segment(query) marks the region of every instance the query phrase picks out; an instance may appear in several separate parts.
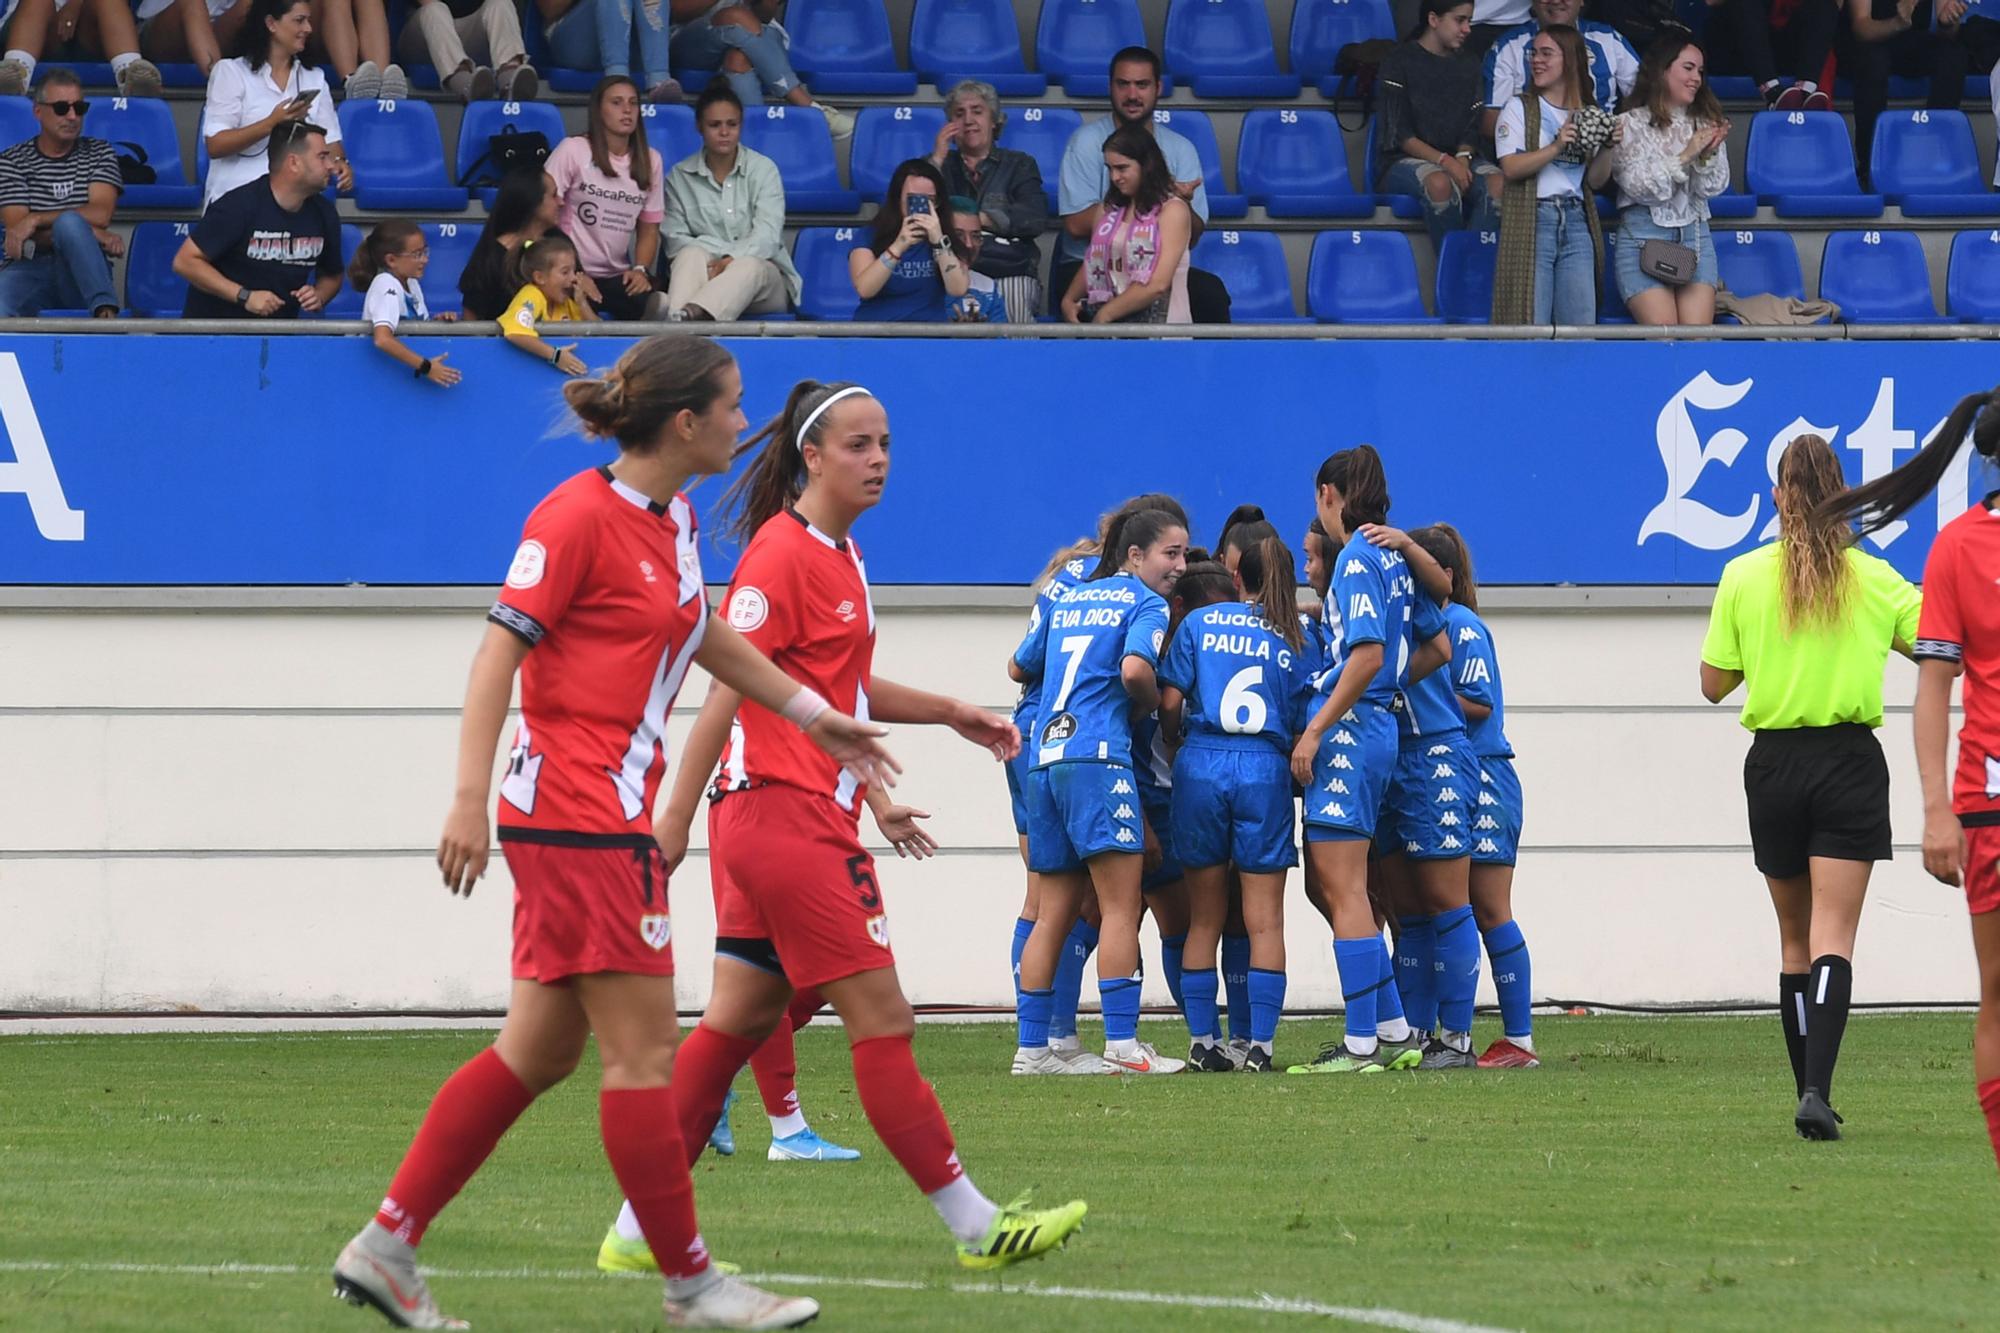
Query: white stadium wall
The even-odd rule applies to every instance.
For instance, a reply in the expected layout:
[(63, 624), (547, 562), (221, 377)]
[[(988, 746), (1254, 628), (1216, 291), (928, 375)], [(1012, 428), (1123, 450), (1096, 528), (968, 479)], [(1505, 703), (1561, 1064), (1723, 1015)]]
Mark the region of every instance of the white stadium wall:
[[(0, 690), (7, 762), (0, 766), (0, 1010), (309, 1011), (500, 1008), (506, 996), (510, 884), (499, 856), (470, 902), (446, 895), (430, 860), (452, 781), (456, 710), (481, 621), (477, 610), (18, 610), (0, 611)], [(1704, 610), (1683, 604), (1642, 610), (1493, 610), (1528, 816), (1514, 901), (1533, 948), (1536, 995), (1617, 1003), (1766, 1000), (1774, 986), (1776, 935), (1763, 886), (1749, 861), (1739, 778), (1746, 741), (1730, 708), (1709, 708), (1695, 690)], [(1002, 775), (990, 758), (938, 730), (903, 728), (893, 742), (907, 769), (900, 796), (935, 812), (929, 825), (948, 851), (921, 866), (887, 854), (880, 871), (905, 987), (918, 1004), (1000, 1005), (1011, 1001), (1006, 948), (1022, 885)], [(1921, 830), (1907, 714), (1914, 672), (1899, 660), (1890, 666), (1885, 744), (1893, 773), (1898, 859), (1878, 872), (1861, 933), (1857, 1001), (1962, 1001), (1974, 975), (1961, 896), (1924, 877), (1913, 848)], [(1001, 668), (1024, 620), (1015, 607), (953, 610), (908, 606), (884, 593), (877, 664), (883, 675), (1005, 709), (1012, 693)], [(682, 1007), (699, 1007), (708, 989), (712, 915), (699, 824), (696, 850), (672, 887)], [(1335, 1006), (1340, 998), (1324, 929), (1295, 888), (1289, 903), (1290, 1005)], [(698, 674), (683, 692), (673, 731), (677, 744), (706, 688)], [(1166, 1003), (1165, 986), (1149, 978), (1147, 1002)]]

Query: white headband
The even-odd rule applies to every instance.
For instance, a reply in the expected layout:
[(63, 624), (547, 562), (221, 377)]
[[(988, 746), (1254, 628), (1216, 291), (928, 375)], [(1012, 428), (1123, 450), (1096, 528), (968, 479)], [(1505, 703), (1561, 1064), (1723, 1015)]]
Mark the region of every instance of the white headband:
[(857, 395), (873, 396), (870, 390), (858, 385), (851, 385), (833, 393), (820, 403), (808, 416), (798, 431), (796, 438), (796, 446), (802, 451), (812, 428), (818, 420), (831, 406), (845, 398)]

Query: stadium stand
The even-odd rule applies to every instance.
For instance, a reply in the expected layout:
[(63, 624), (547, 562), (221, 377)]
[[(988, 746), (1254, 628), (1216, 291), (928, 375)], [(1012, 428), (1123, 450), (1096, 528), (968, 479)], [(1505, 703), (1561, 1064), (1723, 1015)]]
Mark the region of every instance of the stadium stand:
[(1932, 300), (1930, 278), (1920, 240), (1910, 231), (1839, 231), (1828, 237), (1822, 261), (1819, 290), (1822, 297), (1839, 305), (1847, 323), (1923, 324), (1944, 322)]
[(1464, 230), (1447, 234), (1439, 256), (1436, 283), (1436, 309), (1446, 322), (1456, 324), (1485, 324), (1490, 320), (1499, 234), (1489, 231)]
[(1246, 216), (1249, 203), (1242, 194), (1231, 191), (1225, 182), (1218, 138), (1209, 114), (1201, 110), (1159, 107), (1154, 112), (1155, 123), (1171, 128), (1189, 140), (1196, 149), (1202, 165), (1211, 219), (1231, 219)]
[[(858, 113), (850, 154), (850, 180), (863, 201), (880, 202), (897, 167), (908, 158), (928, 158), (946, 118), (940, 105), (912, 106), (869, 106)], [(789, 196), (791, 183), (789, 174), (785, 177)]]
[(158, 318), (178, 318), (183, 310), (188, 284), (172, 271), (173, 258), (190, 231), (190, 224), (185, 222), (148, 221), (135, 225), (128, 247), (125, 303), (135, 315)]
[(1199, 97), (1297, 98), (1302, 90), (1299, 74), (1281, 74), (1264, 0), (1172, 0), (1166, 19), (1164, 57), (1167, 70), (1174, 78), (1187, 80)]
[(1249, 203), (1264, 208), (1270, 217), (1372, 218), (1375, 207), (1373, 195), (1358, 195), (1349, 179), (1346, 149), (1333, 113), (1319, 110), (1261, 109), (1249, 112), (1243, 120), (1237, 158), (1238, 180)]
[(467, 189), (453, 183), (446, 169), (438, 121), (431, 104), (414, 98), (400, 101), (345, 102), (338, 108), (340, 126), (350, 160), (357, 164), (355, 202), (364, 209), (440, 211), (458, 211), (468, 207)]
[(1967, 322), (2000, 322), (2000, 231), (1982, 230), (1958, 232), (1951, 245), (1947, 281), (1947, 311), (1956, 320)]
[(199, 205), (201, 186), (188, 180), (180, 151), (178, 131), (169, 105), (161, 99), (116, 97), (93, 100), (84, 121), (84, 134), (109, 141), (121, 156), (137, 160), (153, 170), (156, 180), (151, 184), (128, 184), (120, 198), (121, 208), (191, 209)]
[(1770, 111), (1756, 114), (1751, 126), (1745, 171), (1750, 191), (1775, 209), (1779, 217), (1879, 217), (1883, 211), (1883, 196), (1860, 192), (1853, 148), (1845, 118), (1837, 112)]
[(1233, 323), (1306, 323), (1311, 321), (1299, 315), (1293, 300), (1291, 280), (1280, 239), (1272, 233), (1210, 228), (1202, 235), (1189, 256), (1193, 267), (1216, 274), (1231, 294)]
[(1049, 200), (1050, 210), (1053, 214), (1057, 206), (1061, 160), (1068, 139), (1083, 123), (1082, 114), (1073, 108), (1047, 106), (1009, 107), (1006, 122), (997, 141), (1000, 146), (1028, 153), (1036, 159)]
[(741, 142), (775, 161), (784, 184), (789, 211), (853, 214), (861, 203), (859, 194), (841, 184), (833, 141), (825, 118), (815, 110), (775, 105), (751, 110), (745, 117)]
[[(1066, 94), (1073, 98), (1104, 98), (1109, 88), (1108, 62), (1113, 54), (1124, 47), (1147, 44), (1145, 28), (1136, 0), (1043, 0), (1036, 31), (1036, 60), (1038, 69), (1052, 80), (1059, 80)], [(1162, 93), (1171, 89), (1170, 77)]]
[(2000, 196), (1988, 190), (1981, 173), (1977, 147), (1969, 121), (1963, 112), (1941, 109), (1886, 112), (1877, 122), (1871, 148), (1871, 183), (1907, 217), (1938, 216), (2000, 216)]
[(866, 243), (867, 230), (857, 227), (819, 227), (800, 230), (793, 248), (793, 259), (803, 281), (803, 289), (797, 312), (801, 319), (827, 321), (851, 320), (860, 300), (848, 275), (848, 255), (856, 247)]
[(1796, 245), (1788, 234), (1774, 230), (1734, 230), (1714, 232), (1712, 236), (1722, 286), (1739, 295), (1767, 293), (1804, 300), (1805, 288)]
[(906, 95), (916, 92), (917, 77), (899, 66), (887, 13), (881, 0), (791, 0), (785, 13), (784, 28), (791, 38), (790, 59), (799, 74), (818, 95)]
[(917, 0), (910, 31), (910, 58), (919, 78), (944, 92), (963, 78), (975, 78), (988, 83), (1003, 97), (1039, 97), (1047, 91), (1048, 75), (1027, 70), (1011, 0)]
[(1385, 231), (1322, 231), (1313, 244), (1307, 281), (1309, 309), (1317, 321), (1329, 323), (1397, 323), (1420, 324), (1441, 322), (1425, 313), (1413, 252), (1407, 235)]
[(1331, 97), (1336, 80), (1333, 75), (1334, 60), (1343, 46), (1371, 40), (1394, 40), (1397, 35), (1387, 0), (1298, 0), (1294, 8), (1289, 38), (1289, 55), (1292, 71), (1306, 81), (1321, 82), (1321, 91)]

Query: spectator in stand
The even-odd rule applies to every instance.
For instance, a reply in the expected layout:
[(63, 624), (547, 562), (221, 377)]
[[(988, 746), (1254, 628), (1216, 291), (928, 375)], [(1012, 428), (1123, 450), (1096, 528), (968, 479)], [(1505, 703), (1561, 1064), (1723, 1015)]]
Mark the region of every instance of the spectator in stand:
[(1527, 57), (1535, 34), (1546, 26), (1558, 24), (1576, 27), (1586, 41), (1591, 63), (1585, 82), (1597, 106), (1608, 113), (1616, 113), (1633, 89), (1640, 61), (1625, 36), (1607, 24), (1579, 20), (1580, 0), (1533, 0), (1530, 20), (1506, 32), (1485, 55), (1484, 76), (1487, 108), (1483, 130), (1489, 138), (1494, 133), (1500, 109), (1518, 97), (1530, 84)]
[(132, 9), (126, 0), (19, 0), (0, 33), (5, 55), (0, 61), (0, 95), (22, 95), (28, 91), (37, 61), (44, 58), (82, 63), (109, 60), (120, 96), (160, 97), (163, 79), (157, 65), (141, 57), (139, 36)]
[(1378, 77), (1382, 105), (1377, 120), (1379, 176), (1374, 188), (1384, 192), (1412, 195), (1424, 202), (1426, 224), (1434, 247), (1441, 247), (1444, 236), (1473, 222), (1486, 226), (1499, 197), (1497, 168), (1476, 156), (1483, 107), (1478, 64), (1463, 54), (1474, 8), (1471, 0), (1422, 0), (1415, 28), (1382, 62)]
[(514, 257), (512, 272), (519, 285), (518, 292), (500, 319), (500, 331), (508, 344), (572, 377), (584, 374), (587, 367), (575, 354), (575, 342), (559, 347), (547, 343), (539, 334), (543, 325), (561, 322), (592, 322), (594, 316), (578, 290), (581, 277), (576, 247), (566, 238), (559, 236), (524, 243)]
[(983, 238), (976, 255), (967, 252), (976, 277), (985, 277), (1004, 297), (1009, 322), (1033, 323), (1043, 306), (1038, 238), (1048, 227), (1047, 197), (1036, 159), (1026, 152), (998, 147), (995, 142), (1007, 119), (992, 84), (966, 79), (951, 89), (945, 100), (946, 120), (929, 159), (940, 169), (951, 196), (974, 201), (964, 212), (972, 215)]
[[(413, 371), (416, 379), (449, 388), (463, 378), (458, 370), (443, 365), (447, 353), (441, 351), (434, 357), (424, 357), (403, 343), (397, 333), (402, 319), (432, 319), (420, 282), (430, 254), (421, 228), (415, 222), (399, 219), (379, 224), (358, 249), (347, 273), (354, 290), (364, 293), (363, 317), (370, 325), (374, 347)], [(456, 318), (450, 311), (435, 316), (445, 322)]]
[(954, 214), (940, 173), (927, 159), (904, 161), (893, 174), (884, 203), (875, 216), (869, 243), (850, 252), (850, 276), (861, 302), (854, 317), (857, 322), (942, 322), (952, 318), (952, 302), (969, 291), (969, 271), (946, 238), (953, 234)]
[(995, 279), (979, 271), (978, 265), (984, 245), (985, 235), (980, 222), (977, 201), (961, 196), (952, 196), (950, 201), (953, 219), (952, 233), (956, 249), (966, 265), (968, 272), (968, 290), (966, 295), (954, 301), (951, 316), (953, 322), (1009, 323), (1008, 307)]
[(539, 91), (539, 74), (528, 64), (521, 27), (521, 16), (512, 0), (414, 0), (415, 8), (405, 22), (397, 42), (397, 54), (409, 64), (430, 64), (438, 71), (444, 90), (465, 102), (498, 98), (514, 101), (532, 100)]
[(596, 291), (583, 290), (600, 317), (617, 320), (663, 319), (667, 298), (655, 289), (651, 276), (660, 245), (660, 224), (665, 219), (663, 166), (659, 153), (648, 146), (640, 109), (639, 86), (627, 76), (611, 74), (592, 90), (586, 135), (566, 137), (544, 164), (560, 200), (558, 226), (576, 247), (581, 270)]
[(150, 61), (194, 63), (206, 79), (221, 58), (223, 49), (232, 47), (252, 7), (252, 0), (140, 0), (137, 11), (140, 52)]
[(268, 145), (275, 128), (307, 122), (324, 125), (331, 147), (334, 171), (342, 190), (352, 190), (353, 174), (340, 145), (341, 133), (326, 78), (303, 59), (312, 30), (307, 0), (254, 0), (252, 11), (237, 35), (236, 55), (216, 63), (210, 73), (201, 126), (210, 157), (204, 196), (204, 209), (226, 193), (262, 176), (269, 167)]
[(112, 149), (104, 140), (82, 136), (81, 129), (87, 106), (77, 74), (56, 66), (44, 72), (34, 105), (38, 135), (0, 152), (0, 222), (5, 222), (4, 266), (0, 266), (0, 318), (32, 317), (51, 307), (89, 309), (96, 318), (117, 316), (109, 258), (123, 254), (123, 239), (109, 228), (123, 182)]
[[(1669, 29), (1686, 30), (1689, 25), (1677, 11), (1676, 0), (1587, 0), (1583, 10), (1590, 20), (1607, 24), (1619, 31), (1635, 51), (1649, 50)], [(1793, 0), (1775, 0), (1780, 7)], [(1711, 36), (1715, 30), (1712, 23), (1708, 30)], [(1711, 5), (1725, 0), (1709, 0)]]
[(797, 107), (821, 111), (835, 140), (852, 135), (855, 117), (815, 101), (788, 61), (789, 38), (778, 22), (786, 0), (680, 0), (674, 6), (674, 18), (684, 22), (673, 35), (671, 47), (674, 65), (680, 68), (720, 72), (746, 107), (763, 106), (768, 96)]
[(310, 122), (288, 122), (270, 133), (268, 172), (214, 200), (173, 259), (173, 272), (191, 285), (183, 311), (185, 318), (290, 318), (321, 309), (338, 293), (343, 276), (339, 221), (334, 205), (323, 193), (334, 166), (325, 131)]
[(1127, 125), (1114, 132), (1102, 148), (1110, 183), (1085, 258), (1062, 298), (1062, 316), (1068, 323), (1191, 323), (1186, 286), (1193, 213), (1174, 188), (1173, 176), (1154, 137), (1139, 126)]
[(467, 320), (497, 320), (519, 290), (511, 278), (512, 257), (523, 242), (561, 234), (556, 224), (561, 202), (554, 183), (540, 167), (520, 167), (503, 176), (480, 236), (460, 276), (459, 288)]
[(630, 78), (635, 51), (649, 102), (681, 102), (683, 87), (670, 76), (669, 41), (671, 21), (697, 0), (671, 0), (674, 13), (670, 18), (667, 0), (535, 0), (551, 55), (558, 65), (568, 68), (602, 71), (603, 75)]
[(1707, 30), (1718, 70), (1754, 78), (1769, 109), (1827, 111), (1835, 109), (1829, 92), (1833, 50), (1840, 23), (1841, 0), (1708, 0), (1715, 12)]
[[(1648, 51), (1631, 98), (1631, 109), (1623, 113), (1613, 167), (1621, 219), (1615, 266), (1621, 294), (1635, 321), (1649, 325), (1712, 325), (1718, 269), (1709, 226), (1709, 200), (1727, 188), (1730, 174), (1725, 147), (1730, 125), (1705, 77), (1705, 52), (1697, 42), (1669, 39)], [(1642, 243), (1651, 240), (1670, 242), (1692, 250), (1695, 264), (1691, 280), (1672, 287), (1641, 271)]]
[(740, 144), (743, 105), (727, 82), (709, 83), (696, 103), (695, 116), (703, 148), (677, 164), (668, 172), (666, 238), (669, 266), (667, 305), (671, 319), (732, 321), (745, 314), (782, 313), (799, 297), (803, 286), (784, 242), (785, 200), (778, 168), (768, 157)]
[(1991, 69), (1997, 51), (1989, 36), (2000, 29), (1985, 23), (1976, 26), (1967, 42), (1963, 22), (1967, 11), (1963, 0), (1847, 0), (1852, 28), (1839, 56), (1842, 69), (1852, 81), (1857, 165), (1863, 190), (1869, 189), (1870, 150), (1876, 121), (1887, 105), (1891, 75), (1928, 80), (1927, 107), (1956, 109), (1963, 99), (1964, 83), (1976, 56), (1984, 58), (1979, 69)]
[(1588, 51), (1576, 28), (1551, 24), (1537, 33), (1529, 56), (1533, 88), (1502, 109), (1496, 135), (1499, 166), (1508, 183), (1504, 200), (1492, 319), (1495, 324), (1588, 325), (1597, 323), (1597, 281), (1602, 243), (1594, 195), (1610, 179), (1617, 130), (1592, 153), (1579, 140), (1576, 112), (1592, 104), (1582, 78)]
[(1481, 57), (1504, 35), (1529, 18), (1529, 0), (1476, 0), (1471, 28), (1464, 48), (1467, 55)]

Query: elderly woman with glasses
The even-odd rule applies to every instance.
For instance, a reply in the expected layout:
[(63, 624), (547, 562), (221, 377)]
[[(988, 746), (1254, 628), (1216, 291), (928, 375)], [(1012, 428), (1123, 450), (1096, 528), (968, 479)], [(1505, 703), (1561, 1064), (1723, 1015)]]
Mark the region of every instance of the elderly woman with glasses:
[(975, 200), (983, 243), (973, 271), (992, 280), (1005, 302), (1009, 322), (1033, 323), (1044, 299), (1037, 239), (1048, 227), (1048, 200), (1037, 163), (1029, 153), (998, 147), (996, 141), (1007, 120), (991, 84), (966, 79), (952, 88), (945, 98), (946, 122), (937, 137), (930, 159), (943, 175), (949, 195)]

